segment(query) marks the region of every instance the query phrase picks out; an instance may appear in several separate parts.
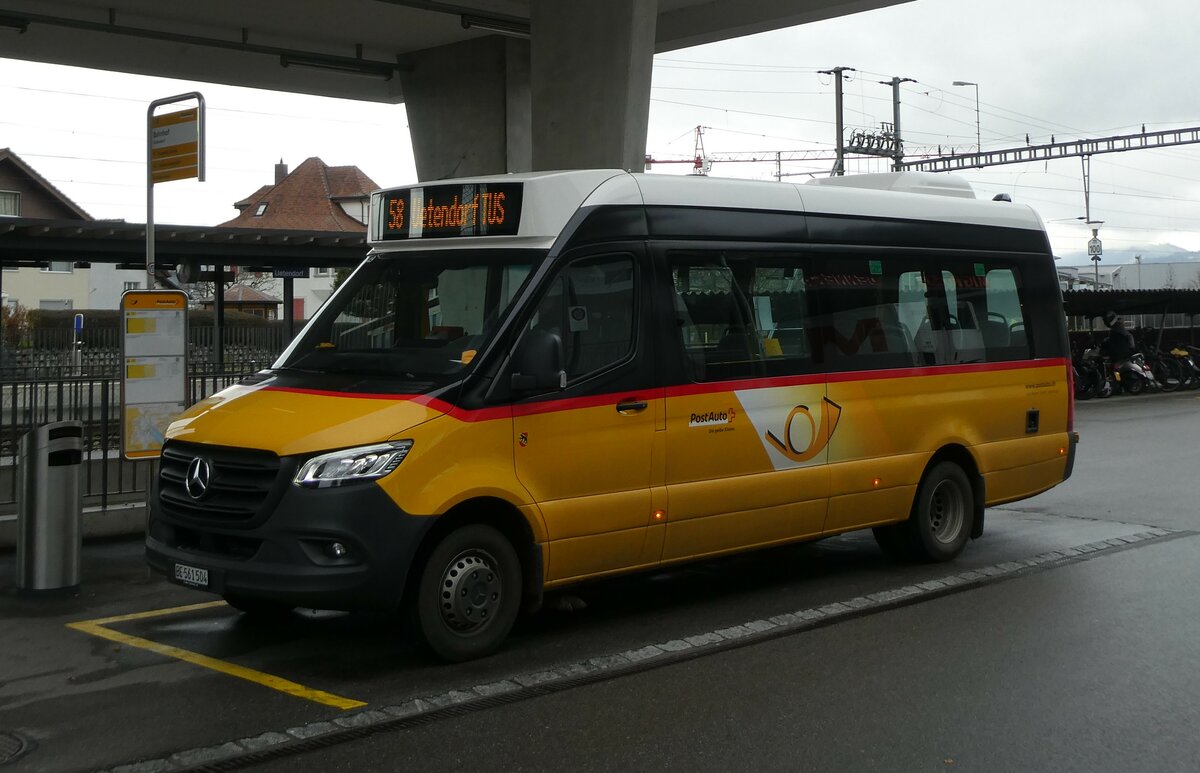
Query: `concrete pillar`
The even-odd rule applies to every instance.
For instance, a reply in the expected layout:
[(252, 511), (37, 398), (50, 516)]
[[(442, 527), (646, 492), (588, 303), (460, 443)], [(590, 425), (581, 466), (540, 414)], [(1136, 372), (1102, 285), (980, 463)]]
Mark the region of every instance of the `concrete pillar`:
[(400, 74), (419, 181), (529, 170), (531, 157), (529, 122), (529, 41), (493, 35), (470, 41), (423, 50), (411, 55), (412, 70)]
[(531, 0), (531, 78), (533, 121), (533, 170), (570, 168), (618, 168), (643, 171), (657, 13), (657, 0)]

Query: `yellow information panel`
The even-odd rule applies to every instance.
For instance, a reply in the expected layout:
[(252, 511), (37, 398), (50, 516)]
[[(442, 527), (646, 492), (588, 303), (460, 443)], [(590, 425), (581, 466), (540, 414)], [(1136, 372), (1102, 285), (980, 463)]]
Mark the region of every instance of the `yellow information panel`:
[(199, 176), (199, 111), (196, 107), (185, 110), (154, 116), (151, 121), (150, 153), (151, 159), (151, 182), (156, 183)]
[(128, 291), (122, 296), (121, 303), (123, 368), (121, 381), (122, 453), (127, 460), (159, 457), (167, 425), (186, 408), (188, 397), (187, 362), (187, 295), (178, 291)]

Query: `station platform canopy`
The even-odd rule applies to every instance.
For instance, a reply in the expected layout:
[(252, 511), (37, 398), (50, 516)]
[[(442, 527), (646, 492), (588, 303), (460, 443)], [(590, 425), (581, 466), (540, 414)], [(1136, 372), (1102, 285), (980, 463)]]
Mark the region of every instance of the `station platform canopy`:
[[(365, 232), (320, 232), (155, 224), (155, 265), (168, 269), (189, 260), (212, 265), (235, 265), (245, 269), (269, 271), (276, 268), (350, 268), (362, 261), (368, 250)], [(23, 218), (0, 218), (0, 260), (6, 268), (45, 267), (52, 261), (69, 261), (79, 264), (113, 264), (122, 269), (145, 269), (146, 225), (122, 221), (54, 220)]]

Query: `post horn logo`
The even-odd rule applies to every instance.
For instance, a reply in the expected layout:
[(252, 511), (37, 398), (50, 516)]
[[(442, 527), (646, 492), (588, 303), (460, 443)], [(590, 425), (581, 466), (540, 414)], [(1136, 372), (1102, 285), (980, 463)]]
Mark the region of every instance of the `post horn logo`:
[[(787, 458), (797, 462), (806, 462), (816, 457), (828, 444), (838, 422), (842, 410), (841, 406), (824, 397), (821, 406), (821, 416), (819, 426), (807, 405), (799, 405), (792, 409), (787, 418), (784, 430), (784, 440), (781, 440), (768, 430), (765, 436), (766, 440)], [(810, 440), (805, 448), (797, 448), (793, 441), (792, 425), (797, 416), (802, 416), (809, 422), (811, 431)]]

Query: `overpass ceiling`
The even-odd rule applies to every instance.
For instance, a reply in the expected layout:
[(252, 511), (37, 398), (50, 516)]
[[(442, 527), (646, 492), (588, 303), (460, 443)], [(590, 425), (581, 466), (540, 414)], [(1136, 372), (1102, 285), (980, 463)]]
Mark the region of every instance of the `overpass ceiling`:
[[(530, 0), (460, 0), (456, 2), (424, 2), (412, 0), (196, 0), (185, 2), (149, 0), (0, 0), (0, 53), (2, 57), (182, 79), (390, 103), (404, 101), (397, 70), (411, 52), (494, 34), (477, 26), (464, 28), (464, 15), (481, 17), (520, 30), (529, 30)], [(655, 49), (658, 53), (888, 6), (911, 0), (660, 0)]]

